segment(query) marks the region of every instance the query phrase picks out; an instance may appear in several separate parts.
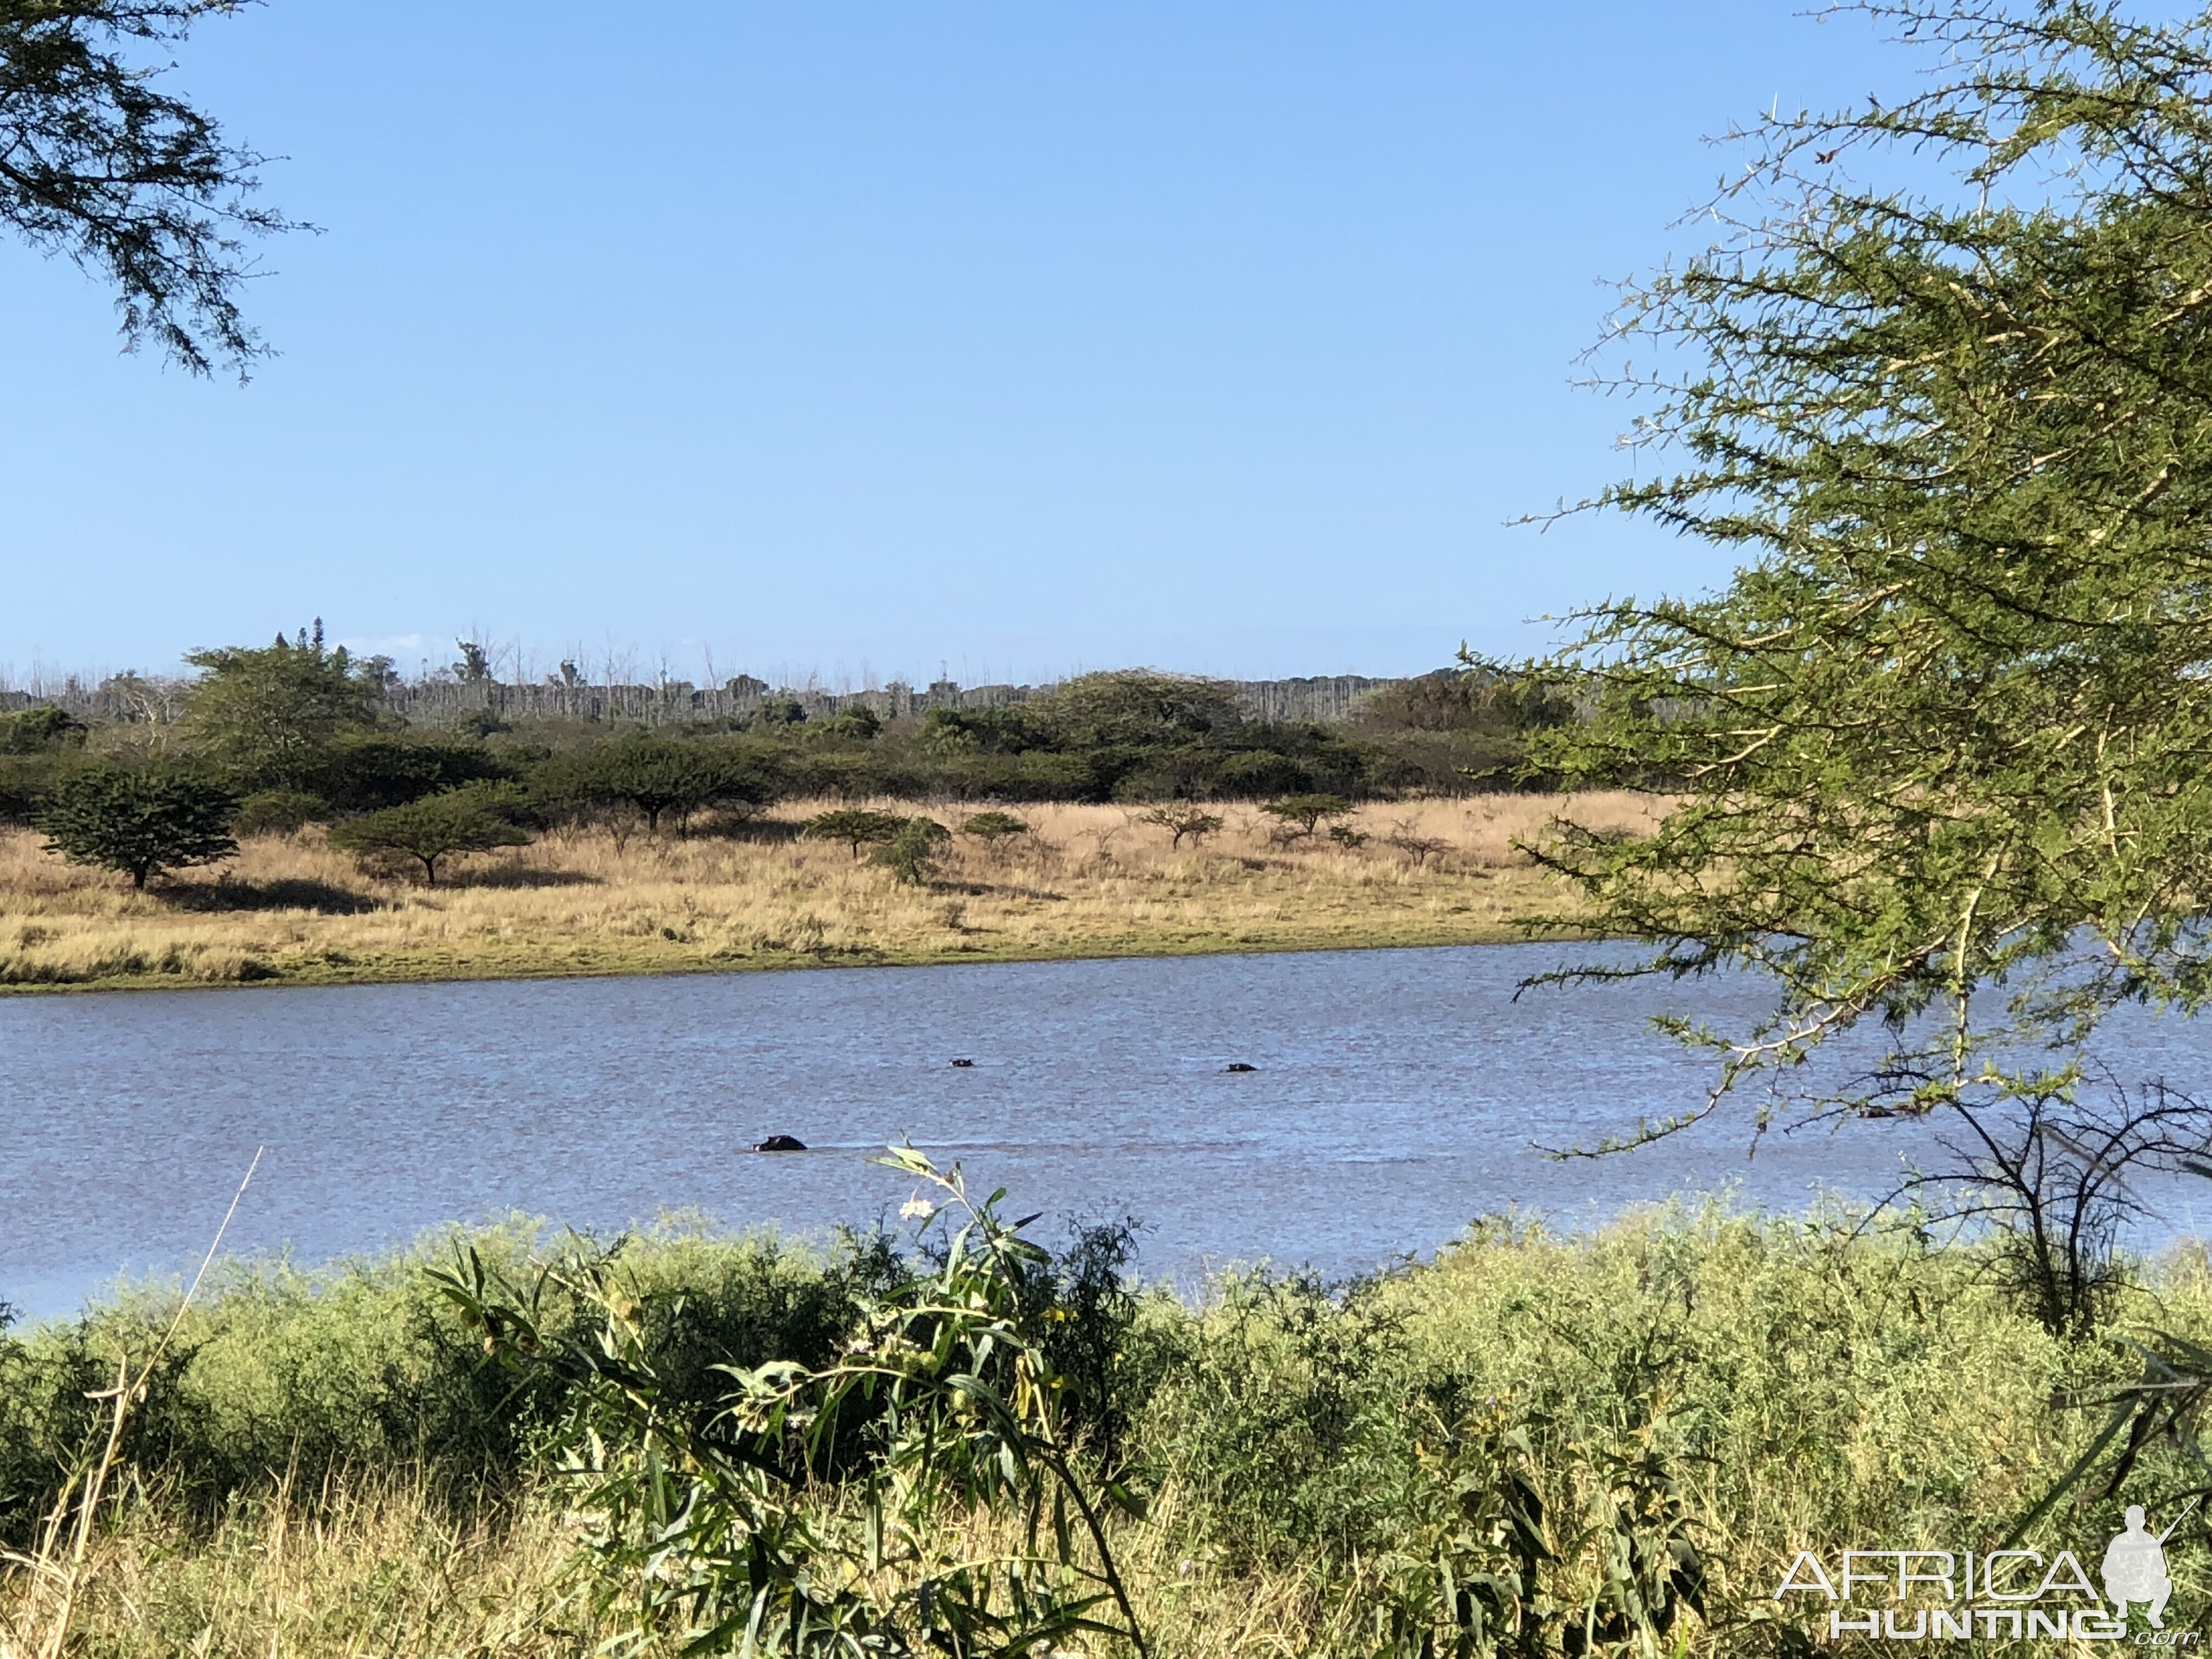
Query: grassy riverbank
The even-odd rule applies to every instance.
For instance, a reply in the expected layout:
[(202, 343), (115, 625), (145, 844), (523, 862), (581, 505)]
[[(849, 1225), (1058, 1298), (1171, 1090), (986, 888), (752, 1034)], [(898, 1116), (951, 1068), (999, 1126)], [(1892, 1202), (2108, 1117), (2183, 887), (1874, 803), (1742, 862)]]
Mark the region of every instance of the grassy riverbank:
[[(1083, 1363), (1067, 1367), (1090, 1444), (1108, 1437), (1150, 1506), (1114, 1522), (1113, 1543), (1158, 1655), (1380, 1655), (1392, 1620), (1434, 1601), (1437, 1551), (1474, 1562), (1501, 1555), (1510, 1512), (1533, 1516), (1541, 1549), (1528, 1599), (1550, 1621), (1533, 1652), (1558, 1653), (1561, 1623), (1601, 1593), (1610, 1565), (1683, 1545), (1704, 1581), (1661, 1651), (1704, 1656), (1808, 1651), (1778, 1623), (1773, 1587), (1798, 1549), (1989, 1547), (2084, 1443), (2097, 1416), (2057, 1402), (2138, 1369), (2123, 1339), (2141, 1321), (2198, 1337), (2212, 1333), (2212, 1276), (2195, 1250), (2142, 1271), (2107, 1328), (2071, 1346), (2052, 1339), (1995, 1288), (1988, 1249), (1935, 1247), (1911, 1233), (1677, 1211), (1625, 1219), (1587, 1239), (1488, 1225), (1430, 1265), (1334, 1291), (1295, 1277), (1220, 1279), (1200, 1306), (1152, 1293), (1128, 1304), (1063, 1293), (1036, 1316)], [(617, 1632), (574, 1553), (591, 1504), (550, 1476), (572, 1399), (550, 1371), (519, 1392), (423, 1272), (453, 1259), (451, 1244), (307, 1275), (276, 1267), (237, 1275), (189, 1316), (131, 1435), (69, 1613), (76, 1651), (112, 1656), (581, 1654)], [(637, 1242), (617, 1260), (621, 1297), (678, 1407), (728, 1386), (710, 1365), (836, 1353), (861, 1297), (894, 1270), (878, 1250), (819, 1258), (763, 1241), (681, 1236)], [(145, 1354), (171, 1308), (150, 1295), (0, 1345), (0, 1531), (15, 1548), (30, 1544), (58, 1470), (100, 1439), (99, 1389), (124, 1350)], [(2154, 1443), (2119, 1499), (2064, 1505), (2028, 1542), (2095, 1562), (2125, 1500), (2170, 1516), (2188, 1476)], [(52, 1630), (55, 1592), (21, 1561), (0, 1571), (0, 1650), (28, 1655)], [(2168, 1546), (2179, 1589), (2166, 1623), (2186, 1631), (2203, 1615), (2208, 1565), (2201, 1525)], [(937, 1522), (961, 1549), (1006, 1545), (1007, 1522), (946, 1510)], [(580, 1328), (580, 1310), (557, 1291), (542, 1310), (547, 1332)], [(526, 1248), (512, 1235), (476, 1241), (495, 1267)], [(832, 1483), (805, 1499), (829, 1514), (851, 1499)], [(1104, 1638), (1070, 1650), (1118, 1652)]]
[[(1048, 805), (1020, 809), (1031, 830), (992, 849), (956, 836), (932, 881), (906, 885), (837, 843), (799, 838), (799, 827), (828, 803), (794, 803), (710, 834), (612, 836), (602, 829), (554, 834), (515, 852), (453, 860), (434, 890), (364, 872), (315, 830), (248, 839), (228, 866), (136, 894), (121, 878), (62, 864), (28, 831), (0, 832), (0, 989), (149, 987), (252, 982), (325, 983), (1476, 943), (1519, 937), (1513, 919), (1549, 899), (1543, 879), (1511, 842), (1535, 833), (1562, 805), (1559, 797), (1502, 795), (1364, 806), (1345, 821), (1358, 845), (1316, 836), (1285, 845), (1270, 834), (1280, 825), (1251, 807), (1222, 806), (1225, 826), (1200, 846), (1176, 847), (1134, 806)], [(1572, 803), (1583, 822), (1626, 828), (1644, 821), (1641, 798), (1595, 793)], [(970, 812), (937, 808), (955, 826)]]

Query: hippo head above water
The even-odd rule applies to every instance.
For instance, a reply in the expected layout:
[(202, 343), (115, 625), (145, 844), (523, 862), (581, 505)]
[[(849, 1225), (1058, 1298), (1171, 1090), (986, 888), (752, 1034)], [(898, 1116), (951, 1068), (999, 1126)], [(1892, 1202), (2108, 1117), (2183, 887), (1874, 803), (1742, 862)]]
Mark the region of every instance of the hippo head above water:
[(793, 1136), (780, 1133), (770, 1136), (752, 1146), (750, 1150), (756, 1152), (795, 1152), (808, 1150), (804, 1143)]

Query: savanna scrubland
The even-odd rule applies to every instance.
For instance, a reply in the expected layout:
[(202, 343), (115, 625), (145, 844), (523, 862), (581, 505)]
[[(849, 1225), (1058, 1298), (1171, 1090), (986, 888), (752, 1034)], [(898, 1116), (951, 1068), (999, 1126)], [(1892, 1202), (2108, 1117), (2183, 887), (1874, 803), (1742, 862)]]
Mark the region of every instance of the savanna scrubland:
[[(183, 872), (150, 891), (47, 854), (37, 831), (0, 830), (0, 988), (345, 981), (1486, 942), (1521, 936), (1515, 920), (1540, 905), (1547, 883), (1516, 842), (1537, 837), (1560, 811), (1594, 829), (1633, 830), (1647, 821), (1648, 802), (1625, 793), (1593, 792), (1573, 798), (1513, 794), (1358, 805), (1334, 820), (1346, 834), (1282, 839), (1283, 824), (1249, 804), (1218, 805), (1219, 830), (1177, 848), (1140, 805), (1048, 804), (1011, 809), (1028, 828), (992, 842), (955, 833), (924, 880), (904, 883), (862, 850), (801, 833), (810, 821), (848, 802), (787, 802), (724, 827), (704, 823), (688, 835), (616, 834), (595, 823), (542, 834), (526, 847), (452, 857), (432, 888), (398, 869), (365, 872), (356, 857), (331, 848), (320, 827), (244, 837), (221, 871)], [(896, 817), (931, 816), (922, 804), (863, 803)], [(977, 812), (937, 807), (933, 816), (954, 830)]]
[[(1413, 944), (1511, 938), (1544, 884), (1522, 846), (1544, 836), (1559, 813), (1609, 836), (1644, 826), (1649, 805), (1620, 791), (1565, 797), (1506, 787), (1526, 777), (1527, 737), (1565, 717), (1564, 700), (1543, 684), (1471, 668), (1386, 686), (1340, 722), (1264, 720), (1237, 686), (1144, 670), (1086, 675), (1016, 702), (970, 708), (883, 696), (803, 705), (793, 697), (748, 694), (742, 714), (708, 714), (641, 689), (555, 686), (562, 705), (623, 707), (628, 690), (645, 714), (508, 718), (545, 689), (441, 679), (398, 686), (386, 665), (324, 646), (320, 635), (192, 653), (198, 677), (133, 696), (118, 682), (82, 699), (85, 719), (52, 702), (0, 717), (0, 988), (443, 978)], [(464, 714), (426, 727), (398, 710), (464, 706)]]
[[(1931, 55), (1904, 95), (1756, 122), (1704, 216), (1714, 240), (1623, 288), (1591, 372), (1633, 404), (1629, 475), (1586, 501), (1696, 539), (1736, 569), (1713, 592), (1603, 601), (1532, 685), (1514, 779), (1668, 793), (1659, 822), (1567, 829), (1549, 852), (1587, 927), (1649, 946), (1640, 972), (1755, 975), (1773, 1006), (1712, 1041), (1719, 1111), (1746, 1096), (1745, 1129), (1838, 1112), (1938, 1119), (1961, 1145), (1950, 1218), (1628, 1217), (1584, 1239), (1493, 1221), (1432, 1263), (1339, 1287), (1262, 1273), (1220, 1279), (1195, 1304), (1121, 1284), (1111, 1237), (1047, 1259), (992, 1230), (898, 1247), (857, 1238), (825, 1258), (702, 1237), (559, 1246), (541, 1270), (513, 1237), (312, 1273), (242, 1269), (186, 1313), (146, 1292), (25, 1333), (0, 1352), (2, 1640), (27, 1653), (591, 1651), (1651, 1656), (1820, 1651), (1774, 1589), (1797, 1551), (1994, 1550), (2015, 1534), (2094, 1565), (2128, 1504), (2155, 1517), (2175, 1583), (2164, 1636), (2135, 1622), (2130, 1645), (2194, 1646), (2204, 1603), (2212, 1336), (2202, 1249), (2130, 1254), (2148, 1182), (2212, 1170), (2212, 1106), (2160, 1076), (2093, 1074), (2084, 1042), (2119, 1009), (2204, 1012), (2212, 827), (2205, 544), (2212, 473), (2212, 21), (2090, 4), (1847, 4)], [(769, 817), (787, 801), (1287, 805), (1297, 795), (1397, 802), (1461, 787), (1460, 738), (1374, 742), (1207, 715), (1202, 689), (1094, 681), (1042, 708), (890, 723), (770, 716), (684, 733), (501, 730), (398, 731), (378, 714), (379, 685), (305, 637), (276, 656), (211, 653), (179, 710), (152, 696), (108, 726), (15, 726), (0, 804), (157, 896), (278, 824), (361, 859), (457, 836), (489, 852), (572, 821), (617, 841), (680, 775), (696, 809)], [(900, 860), (868, 866), (921, 905), (969, 849), (907, 814)], [(1874, 1068), (1838, 1097), (1802, 1099), (1801, 1060), (1850, 1031), (1881, 1044)], [(170, 816), (170, 876), (105, 831)], [(1381, 856), (1348, 836), (1292, 849), (1285, 873)], [(256, 680), (301, 692), (303, 720), (259, 719)], [(1464, 676), (1443, 691), (1497, 714), (1499, 679)], [(1980, 1651), (2052, 1651), (2050, 1643), (1981, 1628)], [(1904, 1584), (1860, 1611), (1915, 1612)]]

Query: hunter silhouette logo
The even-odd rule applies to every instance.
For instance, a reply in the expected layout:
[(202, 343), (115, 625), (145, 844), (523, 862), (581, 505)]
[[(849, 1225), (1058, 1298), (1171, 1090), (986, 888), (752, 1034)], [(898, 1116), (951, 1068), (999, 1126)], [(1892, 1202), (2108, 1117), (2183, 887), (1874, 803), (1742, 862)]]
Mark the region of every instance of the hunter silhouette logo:
[(2148, 1534), (2144, 1510), (2141, 1505), (2130, 1505), (2124, 1513), (2125, 1531), (2112, 1539), (2104, 1557), (2101, 1575), (2106, 1600), (2113, 1605), (2114, 1618), (2125, 1621), (2130, 1603), (2144, 1604), (2153, 1629), (2164, 1628), (2163, 1613), (2173, 1587), (2164, 1560), (2164, 1544), (2197, 1503), (2195, 1498), (2165, 1531), (2154, 1536)]
[[(1902, 1640), (2039, 1639), (2109, 1642), (2128, 1639), (2130, 1608), (2142, 1607), (2153, 1631), (2165, 1630), (2164, 1613), (2175, 1588), (2165, 1559), (2165, 1546), (2197, 1504), (2194, 1499), (2163, 1531), (2153, 1534), (2141, 1504), (2126, 1509), (2124, 1530), (2111, 1538), (2101, 1561), (2102, 1595), (2075, 1552), (2063, 1549), (2053, 1557), (2027, 1548), (1956, 1552), (1922, 1549), (1860, 1549), (1842, 1551), (1833, 1571), (1814, 1551), (1799, 1552), (1774, 1593), (1778, 1601), (1796, 1595), (1819, 1595), (1830, 1603), (1825, 1635), (1830, 1641), (1854, 1636)], [(2194, 1646), (2196, 1632), (2136, 1640)]]

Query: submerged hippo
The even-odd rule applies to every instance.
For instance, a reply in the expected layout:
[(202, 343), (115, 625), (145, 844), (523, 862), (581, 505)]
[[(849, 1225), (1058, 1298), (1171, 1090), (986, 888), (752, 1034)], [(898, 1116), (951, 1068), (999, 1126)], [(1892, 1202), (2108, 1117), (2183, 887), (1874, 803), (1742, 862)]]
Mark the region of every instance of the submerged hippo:
[(763, 1153), (805, 1152), (807, 1148), (805, 1144), (795, 1137), (787, 1134), (775, 1134), (753, 1146), (751, 1151)]
[(1249, 1073), (1256, 1072), (1257, 1068), (1254, 1064), (1240, 1061), (1231, 1063), (1224, 1067), (1224, 1072), (1231, 1073)]

